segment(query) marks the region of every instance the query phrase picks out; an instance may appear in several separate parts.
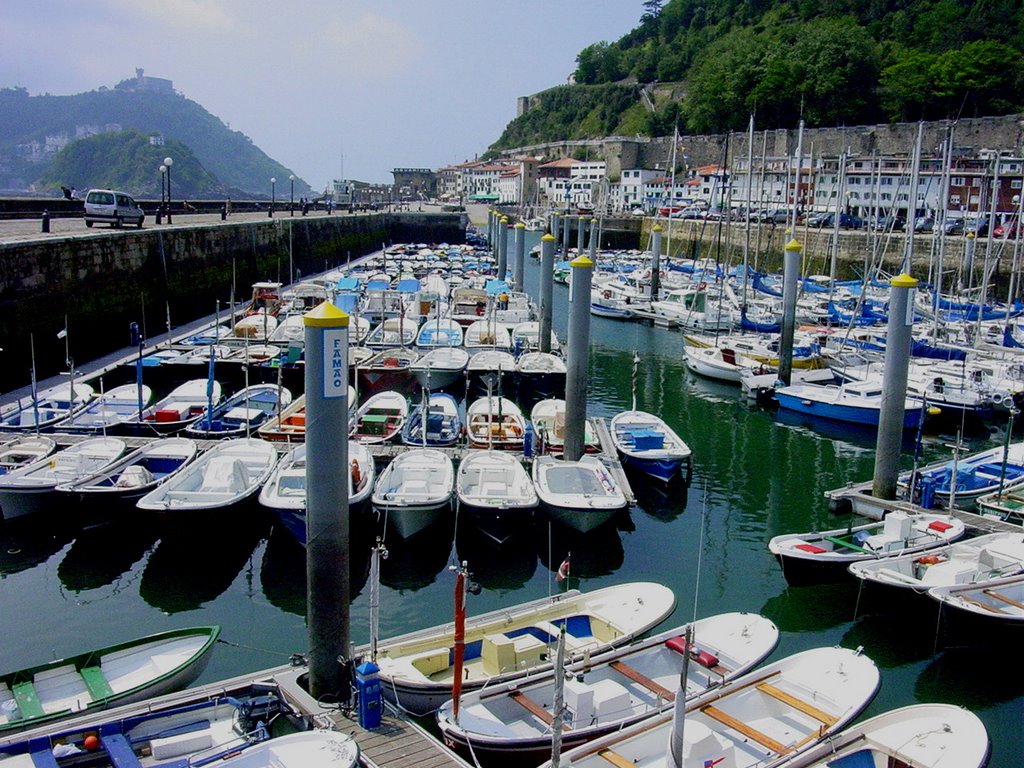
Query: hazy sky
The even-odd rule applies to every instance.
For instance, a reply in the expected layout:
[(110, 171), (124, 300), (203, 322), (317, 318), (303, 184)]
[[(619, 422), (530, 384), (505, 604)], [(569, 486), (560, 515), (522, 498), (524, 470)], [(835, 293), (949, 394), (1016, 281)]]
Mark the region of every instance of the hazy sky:
[(303, 0), (47, 0), (3, 0), (0, 4), (0, 87), (21, 85), (31, 93), (71, 94), (113, 85), (143, 67), (147, 75), (172, 79), (177, 90), (207, 109), (318, 189), (339, 175), (372, 182), (390, 182), (392, 167), (437, 167), (470, 159), (486, 150), (515, 115), (515, 99), (565, 82), (575, 67), (575, 56), (590, 43), (616, 40), (635, 26), (643, 12), (641, 0)]

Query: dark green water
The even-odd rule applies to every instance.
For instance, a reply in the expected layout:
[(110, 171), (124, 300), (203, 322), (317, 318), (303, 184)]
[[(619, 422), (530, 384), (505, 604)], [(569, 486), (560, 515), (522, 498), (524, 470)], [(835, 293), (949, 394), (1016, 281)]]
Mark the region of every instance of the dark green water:
[[(842, 525), (829, 515), (821, 493), (846, 482), (868, 477), (873, 466), (873, 437), (779, 423), (771, 414), (746, 406), (736, 389), (696, 379), (683, 369), (680, 334), (593, 317), (589, 397), (591, 414), (606, 417), (630, 406), (633, 350), (640, 351), (637, 406), (661, 414), (690, 444), (696, 456), (692, 486), (665, 495), (637, 485), (640, 504), (607, 528), (582, 538), (538, 524), (518, 541), (499, 550), (457, 519), (408, 542), (388, 541), (391, 556), (383, 563), (381, 631), (386, 636), (450, 620), (454, 579), (446, 566), (465, 559), (483, 591), (469, 602), (472, 614), (535, 598), (558, 588), (552, 576), (568, 550), (572, 552), (572, 585), (588, 590), (632, 580), (659, 581), (673, 588), (679, 601), (671, 625), (720, 611), (757, 611), (771, 618), (783, 632), (776, 657), (821, 645), (861, 646), (882, 670), (882, 688), (866, 715), (917, 702), (954, 702), (970, 708), (986, 722), (993, 743), (992, 768), (1024, 765), (1024, 678), (1017, 657), (1020, 640), (977, 638), (974, 647), (936, 649), (935, 617), (922, 605), (877, 606), (855, 619), (856, 584), (789, 588), (765, 544), (776, 533)], [(9, 670), (170, 627), (219, 623), (229, 644), (218, 647), (201, 683), (278, 664), (306, 648), (304, 551), (256, 510), (249, 513), (215, 528), (208, 523), (170, 534), (131, 520), (84, 530), (48, 523), (21, 530), (0, 529), (0, 624), (4, 629), (0, 668)], [(355, 643), (368, 640), (368, 549), (375, 528), (367, 517), (354, 519), (352, 635)], [(556, 285), (556, 328), (564, 338), (566, 288)], [(929, 437), (926, 454), (940, 456), (950, 435)], [(529, 262), (528, 285), (536, 283), (537, 264)]]

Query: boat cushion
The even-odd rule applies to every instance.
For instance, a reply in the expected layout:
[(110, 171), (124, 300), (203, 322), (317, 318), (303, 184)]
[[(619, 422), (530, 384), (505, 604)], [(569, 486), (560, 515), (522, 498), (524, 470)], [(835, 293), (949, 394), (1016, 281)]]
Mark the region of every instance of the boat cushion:
[(661, 432), (654, 430), (637, 430), (632, 433), (634, 450), (638, 451), (661, 450), (664, 446), (664, 437)]
[(823, 553), (827, 551), (825, 549), (812, 544), (806, 543), (802, 543), (794, 546), (794, 548), (813, 554), (818, 554)]
[[(691, 650), (691, 658), (706, 668), (712, 668), (718, 665), (719, 661), (718, 657), (707, 651), (694, 646)], [(675, 636), (665, 641), (666, 647), (681, 654), (685, 654), (687, 647), (685, 637), (681, 636)]]
[(928, 528), (939, 532), (944, 532), (948, 530), (953, 527), (952, 524), (942, 521), (933, 521), (929, 524)]

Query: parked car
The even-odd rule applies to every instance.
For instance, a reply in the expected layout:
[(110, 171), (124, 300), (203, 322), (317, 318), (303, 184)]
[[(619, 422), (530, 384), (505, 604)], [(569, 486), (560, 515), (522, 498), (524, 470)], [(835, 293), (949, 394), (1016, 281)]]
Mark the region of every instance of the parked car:
[(125, 223), (132, 223), (141, 228), (145, 217), (144, 213), (132, 197), (121, 191), (98, 189), (92, 189), (87, 194), (84, 205), (84, 219), (86, 226), (91, 228), (95, 222), (108, 223), (115, 228), (120, 228)]
[(994, 230), (994, 235), (999, 238), (1018, 238), (1020, 234), (1020, 229), (1017, 221), (1012, 221), (1007, 223), (998, 225)]
[(920, 216), (915, 219), (913, 227), (914, 232), (919, 233), (929, 233), (933, 231), (935, 226), (935, 221), (933, 217), (929, 216)]
[(905, 229), (906, 221), (902, 216), (895, 216), (883, 215), (877, 217), (875, 221), (875, 229), (883, 231), (901, 231)]
[(980, 216), (967, 221), (965, 225), (965, 232), (973, 234), (976, 237), (984, 237), (988, 235), (989, 220), (987, 216)]
[(789, 211), (782, 209), (776, 209), (774, 210), (765, 210), (760, 213), (758, 220), (763, 223), (770, 223), (783, 224), (787, 222), (789, 217)]
[(812, 213), (807, 217), (806, 222), (807, 226), (817, 228), (822, 228), (834, 225), (834, 217), (832, 213), (824, 212)]
[(964, 220), (961, 218), (954, 218), (952, 219), (947, 219), (944, 226), (944, 234), (949, 235), (961, 235), (965, 233)]
[[(835, 226), (835, 213), (817, 213), (808, 217), (807, 221), (807, 225), (811, 227), (824, 228), (831, 228)], [(850, 214), (844, 213), (839, 213), (839, 227), (846, 229), (860, 229), (863, 225), (863, 221), (859, 218)]]

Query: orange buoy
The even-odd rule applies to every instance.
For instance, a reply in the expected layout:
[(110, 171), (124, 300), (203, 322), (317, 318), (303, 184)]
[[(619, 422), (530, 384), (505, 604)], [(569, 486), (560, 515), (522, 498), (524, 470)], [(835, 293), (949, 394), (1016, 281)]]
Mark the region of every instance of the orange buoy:
[(97, 749), (100, 745), (100, 741), (96, 735), (90, 734), (83, 739), (83, 747), (88, 751), (93, 751)]

